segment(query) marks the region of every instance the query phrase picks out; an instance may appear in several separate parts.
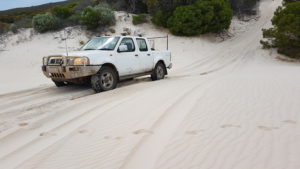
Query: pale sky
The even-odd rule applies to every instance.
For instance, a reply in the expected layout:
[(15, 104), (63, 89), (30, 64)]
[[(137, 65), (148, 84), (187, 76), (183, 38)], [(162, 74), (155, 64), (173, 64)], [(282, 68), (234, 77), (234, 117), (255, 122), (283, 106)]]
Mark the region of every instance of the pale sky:
[(65, 1), (63, 0), (0, 0), (0, 11), (14, 8), (25, 7), (34, 6), (43, 4), (52, 2)]

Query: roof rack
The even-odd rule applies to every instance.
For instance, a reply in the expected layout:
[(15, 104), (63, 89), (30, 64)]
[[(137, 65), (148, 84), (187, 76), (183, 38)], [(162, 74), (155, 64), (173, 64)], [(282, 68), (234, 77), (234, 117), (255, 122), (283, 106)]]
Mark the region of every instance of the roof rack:
[(169, 40), (168, 36), (169, 38), (168, 33), (166, 36), (158, 37), (148, 37), (149, 40), (154, 39), (152, 40), (157, 39), (163, 39), (161, 38), (167, 39), (167, 51), (169, 48)]

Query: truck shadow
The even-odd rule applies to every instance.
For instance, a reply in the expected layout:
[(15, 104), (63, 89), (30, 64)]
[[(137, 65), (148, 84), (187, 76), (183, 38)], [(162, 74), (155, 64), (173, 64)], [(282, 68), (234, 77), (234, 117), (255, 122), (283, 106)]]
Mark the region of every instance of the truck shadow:
[(151, 78), (149, 77), (141, 77), (137, 78), (134, 78), (121, 81), (119, 83), (117, 87), (118, 88), (120, 88), (132, 85), (141, 83), (146, 82), (150, 82), (151, 80)]
[[(59, 96), (64, 95), (66, 96), (71, 95), (76, 95), (76, 97), (83, 97), (89, 95), (95, 94), (94, 90), (92, 89), (90, 85), (80, 85), (74, 84), (66, 86), (61, 87), (57, 87), (54, 85), (48, 84), (50, 85), (44, 85), (40, 87), (33, 88), (25, 90), (21, 90), (19, 91), (1, 94), (0, 95), (0, 101), (10, 99), (23, 97), (45, 95)], [(124, 80), (118, 83), (117, 89), (132, 85), (151, 81), (150, 77), (140, 77), (138, 78)]]

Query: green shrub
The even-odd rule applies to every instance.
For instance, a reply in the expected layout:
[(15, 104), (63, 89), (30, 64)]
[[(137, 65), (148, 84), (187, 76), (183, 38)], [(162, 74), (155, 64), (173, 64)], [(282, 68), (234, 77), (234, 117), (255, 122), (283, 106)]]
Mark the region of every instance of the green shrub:
[(46, 14), (40, 14), (33, 17), (32, 24), (34, 29), (39, 32), (45, 32), (51, 30), (55, 30), (59, 28), (60, 28), (60, 22), (58, 18), (52, 14), (48, 13)]
[(87, 26), (88, 29), (94, 29), (98, 27), (102, 27), (111, 25), (115, 24), (115, 16), (114, 12), (110, 9), (106, 7), (100, 6), (96, 6), (94, 7), (89, 7), (85, 8), (81, 14), (80, 19), (81, 23), (86, 26)]
[(82, 12), (78, 11), (76, 12), (68, 18), (66, 19), (65, 20), (65, 24), (68, 26), (80, 25), (80, 21), (81, 13)]
[(73, 8), (79, 3), (73, 2), (75, 3), (70, 3), (66, 6), (57, 6), (53, 7), (52, 12), (54, 15), (60, 18), (64, 19), (68, 18), (74, 14), (75, 12)]
[(168, 20), (168, 27), (173, 34), (177, 35), (190, 36), (212, 32), (219, 32), (225, 29), (228, 29), (230, 25), (232, 17), (232, 11), (229, 6), (229, 3), (225, 0), (215, 0), (207, 1), (199, 0), (196, 4), (192, 5), (177, 7), (172, 16)]
[(263, 29), (263, 37), (267, 39), (267, 41), (261, 41), (262, 44), (264, 48), (269, 47), (277, 48), (279, 53), (286, 55), (293, 58), (300, 58), (300, 6), (300, 2), (293, 2), (291, 3), (287, 3), (284, 7), (280, 7), (275, 11), (275, 15), (272, 19), (272, 25), (275, 27), (268, 29)]
[[(213, 18), (209, 21), (208, 26), (208, 32), (215, 32), (215, 33), (219, 32), (223, 30), (229, 29), (231, 22), (233, 14), (233, 12), (230, 7), (229, 2), (226, 0), (219, 0), (203, 1), (201, 0), (197, 2), (198, 7), (202, 9), (204, 11), (206, 8), (211, 9), (213, 9)], [(212, 12), (209, 10), (208, 13)], [(207, 18), (210, 19), (210, 18), (211, 17)]]
[(65, 19), (71, 16), (74, 12), (74, 10), (73, 9), (66, 6), (56, 6), (52, 9), (52, 13), (56, 16), (60, 18)]
[(9, 24), (1, 22), (0, 23), (0, 34), (5, 33), (9, 31)]
[(283, 3), (290, 3), (300, 1), (300, 0), (283, 0)]
[[(176, 8), (173, 15), (168, 21), (168, 26), (171, 32), (172, 33), (176, 35), (181, 35), (190, 36), (197, 35), (203, 33), (205, 33), (207, 30), (205, 19), (206, 19), (202, 14), (201, 16), (202, 11), (197, 6), (193, 5), (188, 5), (190, 6), (184, 6)], [(212, 18), (212, 16), (209, 17)]]
[(16, 21), (13, 23), (16, 27), (17, 29), (22, 28), (32, 28), (32, 17), (25, 17), (21, 19)]
[(160, 10), (156, 12), (153, 16), (151, 20), (155, 25), (167, 28), (167, 23), (169, 18), (172, 16), (173, 12), (172, 10)]
[(12, 33), (17, 33), (18, 31), (18, 29), (16, 25), (15, 24), (11, 24), (9, 27), (9, 31), (14, 32)]
[(145, 23), (149, 20), (147, 20), (147, 15), (145, 14), (141, 14), (133, 16), (133, 24), (136, 25), (140, 24)]

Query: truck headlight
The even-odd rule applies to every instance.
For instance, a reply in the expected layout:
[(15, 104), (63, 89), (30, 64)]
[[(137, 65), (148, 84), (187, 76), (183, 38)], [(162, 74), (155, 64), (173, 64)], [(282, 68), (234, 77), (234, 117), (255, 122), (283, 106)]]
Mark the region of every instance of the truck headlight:
[(75, 66), (89, 65), (90, 64), (89, 59), (90, 58), (84, 57), (80, 58), (78, 58), (74, 59), (74, 62), (73, 62)]

